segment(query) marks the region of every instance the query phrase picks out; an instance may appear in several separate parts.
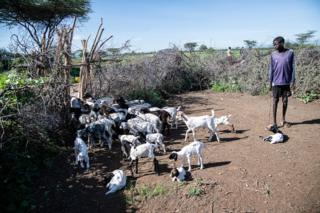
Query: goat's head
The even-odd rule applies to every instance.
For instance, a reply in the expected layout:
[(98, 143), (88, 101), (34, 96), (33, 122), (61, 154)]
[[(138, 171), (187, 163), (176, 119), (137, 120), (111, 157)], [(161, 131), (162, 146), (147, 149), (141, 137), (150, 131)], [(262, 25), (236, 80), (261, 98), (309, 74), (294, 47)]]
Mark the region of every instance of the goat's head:
[(178, 157), (177, 151), (176, 153), (175, 151), (173, 152), (169, 155), (169, 159), (172, 160), (177, 161)]
[(107, 176), (104, 176), (104, 183), (107, 184), (109, 183), (114, 176), (115, 175), (111, 172), (110, 172), (105, 175)]

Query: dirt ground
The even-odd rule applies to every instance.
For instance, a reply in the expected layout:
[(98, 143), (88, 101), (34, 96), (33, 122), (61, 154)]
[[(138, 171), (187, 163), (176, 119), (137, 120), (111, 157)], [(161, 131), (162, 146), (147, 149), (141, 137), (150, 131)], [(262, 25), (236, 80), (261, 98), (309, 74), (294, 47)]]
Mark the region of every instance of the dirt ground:
[[(127, 168), (128, 162), (122, 160), (120, 152), (120, 145), (115, 143), (113, 152), (100, 148), (90, 152), (91, 167), (89, 171), (82, 171), (72, 165), (74, 158), (70, 150), (70, 155), (58, 157), (53, 168), (45, 174), (35, 187), (35, 196), (37, 200), (36, 212), (291, 212), (320, 212), (320, 102), (305, 104), (296, 99), (290, 98), (288, 107), (287, 120), (293, 124), (290, 128), (280, 128), (288, 136), (288, 140), (284, 143), (273, 145), (263, 141), (258, 137), (271, 134), (263, 129), (270, 121), (270, 96), (253, 96), (237, 93), (214, 93), (210, 91), (203, 91), (184, 94), (176, 96), (170, 100), (170, 105), (182, 105), (186, 114), (199, 115), (211, 114), (211, 109), (215, 109), (216, 116), (232, 114), (232, 120), (237, 131), (233, 133), (223, 126), (220, 129), (221, 144), (214, 142), (208, 142), (208, 133), (205, 129), (197, 131), (197, 138), (205, 143), (204, 162), (204, 169), (200, 170), (195, 159), (192, 160), (192, 180), (182, 184), (171, 182), (169, 175), (172, 165), (168, 158), (169, 153), (184, 146), (185, 125), (181, 122), (178, 129), (172, 129), (171, 133), (165, 137), (168, 154), (157, 153), (157, 158), (160, 162), (161, 175), (157, 176), (153, 171), (151, 162), (146, 159), (142, 159), (139, 168), (139, 174), (129, 178), (130, 187), (106, 198), (103, 177), (106, 173), (115, 169), (123, 168), (129, 176), (131, 174)], [(140, 189), (147, 186), (152, 188), (158, 186), (165, 191), (156, 196), (148, 196), (148, 192), (143, 199), (133, 189)], [(281, 109), (278, 113), (280, 119)], [(192, 140), (192, 134), (188, 140)]]

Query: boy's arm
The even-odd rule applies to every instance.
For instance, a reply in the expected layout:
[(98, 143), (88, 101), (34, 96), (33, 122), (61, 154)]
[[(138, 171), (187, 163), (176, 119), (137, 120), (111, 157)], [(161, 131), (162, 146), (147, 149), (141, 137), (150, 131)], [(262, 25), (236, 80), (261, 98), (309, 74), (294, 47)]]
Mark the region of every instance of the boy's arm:
[(270, 92), (272, 88), (273, 74), (273, 61), (272, 54), (270, 58), (269, 71), (269, 84), (270, 82), (269, 87)]
[(295, 68), (296, 70), (295, 63), (295, 59), (294, 54), (293, 52), (292, 59), (292, 78), (290, 84), (291, 88), (293, 89), (295, 86)]

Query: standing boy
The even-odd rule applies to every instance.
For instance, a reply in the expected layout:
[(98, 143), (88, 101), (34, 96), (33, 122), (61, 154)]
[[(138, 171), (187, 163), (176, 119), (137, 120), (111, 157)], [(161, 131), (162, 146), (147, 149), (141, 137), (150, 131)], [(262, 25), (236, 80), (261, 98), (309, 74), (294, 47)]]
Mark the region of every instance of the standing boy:
[(268, 126), (267, 129), (268, 130), (276, 132), (278, 127), (277, 125), (277, 121), (276, 119), (278, 102), (280, 97), (282, 98), (283, 107), (282, 112), (282, 121), (279, 126), (290, 127), (290, 123), (287, 122), (285, 118), (288, 104), (288, 97), (291, 96), (290, 86), (292, 90), (293, 85), (294, 87), (295, 79), (294, 54), (292, 50), (284, 47), (284, 43), (285, 41), (283, 37), (276, 37), (273, 41), (273, 45), (276, 51), (271, 54), (271, 60), (269, 72), (270, 84), (270, 91), (272, 88), (273, 100), (273, 123)]

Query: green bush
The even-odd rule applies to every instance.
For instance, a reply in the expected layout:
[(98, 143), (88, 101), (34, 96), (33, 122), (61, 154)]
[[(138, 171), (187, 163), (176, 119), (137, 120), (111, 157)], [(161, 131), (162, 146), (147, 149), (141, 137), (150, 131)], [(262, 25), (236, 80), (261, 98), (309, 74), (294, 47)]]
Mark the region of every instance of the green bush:
[(319, 96), (315, 91), (311, 90), (310, 92), (308, 91), (305, 93), (298, 96), (299, 99), (305, 103), (307, 103), (315, 100), (319, 98)]
[(235, 82), (231, 83), (214, 82), (213, 81), (211, 89), (215, 92), (240, 92), (241, 90), (240, 86), (239, 84)]

